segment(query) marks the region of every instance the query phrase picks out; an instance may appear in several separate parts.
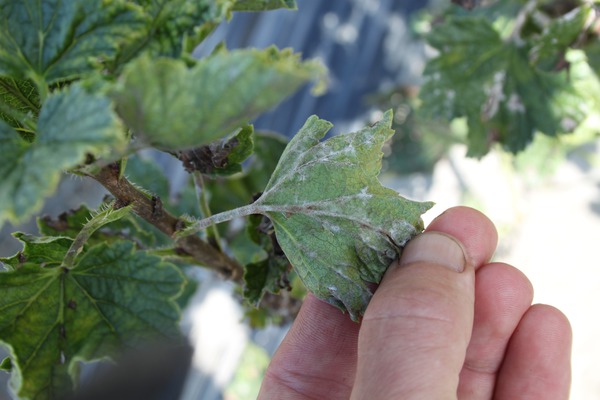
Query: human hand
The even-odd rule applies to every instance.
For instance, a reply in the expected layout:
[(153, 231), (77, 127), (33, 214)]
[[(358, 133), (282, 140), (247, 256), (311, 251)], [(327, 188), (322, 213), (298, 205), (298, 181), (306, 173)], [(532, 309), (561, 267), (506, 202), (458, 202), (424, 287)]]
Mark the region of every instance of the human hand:
[(491, 221), (473, 209), (460, 207), (450, 209), (433, 221), (424, 233), (409, 243), (400, 260), (389, 268), (368, 307), (360, 325), (353, 322), (335, 308), (309, 294), (296, 320), (275, 355), (265, 375), (258, 399), (512, 399), (567, 399), (569, 394), (571, 330), (568, 320), (558, 309), (544, 305), (532, 305), (533, 289), (527, 278), (512, 266), (501, 263), (488, 263), (497, 245), (497, 233)]

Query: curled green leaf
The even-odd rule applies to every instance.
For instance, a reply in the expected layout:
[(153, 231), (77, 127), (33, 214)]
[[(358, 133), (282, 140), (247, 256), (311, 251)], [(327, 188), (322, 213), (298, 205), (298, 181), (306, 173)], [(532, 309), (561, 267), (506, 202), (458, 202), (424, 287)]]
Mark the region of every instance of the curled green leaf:
[(112, 204), (103, 206), (97, 212), (93, 213), (91, 217), (84, 225), (73, 241), (63, 260), (62, 265), (67, 268), (73, 268), (76, 257), (83, 251), (83, 247), (86, 243), (93, 233), (105, 225), (117, 221), (129, 214), (133, 207), (133, 204), (117, 209), (115, 201)]
[(377, 179), (381, 166), (381, 148), (393, 133), (391, 129), (392, 113), (387, 111), (382, 120), (371, 127), (350, 134), (337, 136), (323, 142), (319, 142), (332, 125), (328, 122), (312, 116), (287, 147), (265, 191), (255, 204), (263, 208), (273, 222), (279, 243), (307, 288), (320, 298), (348, 312), (353, 320), (357, 320), (364, 312), (372, 294), (366, 282), (378, 283), (391, 262), (398, 257), (407, 241), (423, 229), (421, 216), (433, 203), (420, 203), (405, 199), (396, 192), (381, 185)]
[(185, 235), (219, 222), (250, 214), (262, 214), (268, 216), (273, 223), (278, 242), (307, 288), (320, 298), (348, 312), (353, 320), (359, 320), (373, 294), (366, 283), (378, 283), (391, 262), (398, 257), (407, 241), (423, 230), (423, 223), (420, 216), (433, 205), (429, 202), (417, 202), (406, 199), (393, 190), (383, 187), (377, 178), (381, 168), (381, 148), (394, 132), (391, 128), (392, 113), (388, 111), (380, 122), (356, 132), (338, 136), (319, 142), (333, 125), (314, 116), (310, 118), (287, 146), (262, 196), (253, 204), (219, 214), (197, 222), (178, 234)]

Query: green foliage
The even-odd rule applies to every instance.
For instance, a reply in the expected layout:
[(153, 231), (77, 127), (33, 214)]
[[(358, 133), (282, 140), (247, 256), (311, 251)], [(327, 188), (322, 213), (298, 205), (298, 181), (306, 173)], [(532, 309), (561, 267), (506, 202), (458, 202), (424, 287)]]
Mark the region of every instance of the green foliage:
[[(157, 233), (149, 226), (132, 213), (127, 212), (125, 215), (121, 214), (118, 219), (105, 223), (86, 240), (86, 244), (90, 246), (95, 244), (108, 243), (127, 238), (135, 242), (139, 248), (151, 248), (157, 246)], [(42, 218), (38, 218), (37, 223), (40, 234), (52, 237), (66, 237), (74, 239), (79, 235), (88, 222), (95, 213), (83, 205), (77, 209), (62, 213), (57, 218), (53, 218), (46, 216)]]
[(25, 262), (34, 263), (39, 265), (56, 262), (58, 260), (62, 260), (73, 241), (71, 238), (58, 236), (54, 237), (50, 236), (46, 236), (38, 237), (20, 232), (16, 232), (12, 235), (19, 240), (23, 245), (23, 250), (11, 257), (0, 259), (4, 265), (6, 269), (13, 271), (19, 269)]
[[(364, 312), (372, 294), (366, 283), (378, 283), (389, 265), (400, 253), (407, 241), (423, 229), (423, 223), (420, 217), (433, 204), (414, 202), (403, 198), (396, 192), (381, 185), (377, 179), (381, 166), (381, 148), (393, 133), (391, 129), (392, 113), (388, 111), (380, 122), (360, 131), (331, 138), (323, 142), (319, 142), (331, 127), (329, 122), (311, 116), (286, 147), (263, 193), (253, 204), (198, 221), (177, 234), (186, 235), (208, 226), (240, 216), (254, 214), (264, 214), (272, 221), (279, 244), (307, 288), (318, 297), (348, 312), (356, 322)], [(246, 279), (255, 279), (260, 282), (251, 284), (252, 288), (266, 280), (265, 276), (281, 276), (276, 265), (262, 263), (256, 266), (267, 272), (246, 272)], [(253, 288), (252, 299), (261, 295)]]
[[(233, 182), (243, 179), (247, 190), (236, 201), (245, 204), (265, 185), (285, 143), (265, 146), (273, 138), (255, 134), (248, 122), (310, 81), (322, 80), (326, 71), (317, 61), (303, 61), (290, 50), (256, 49), (229, 51), (221, 49), (203, 60), (193, 60), (189, 53), (231, 12), (297, 7), (294, 1), (177, 0), (7, 1), (0, 0), (0, 152), (5, 156), (0, 171), (0, 222), (20, 223), (30, 218), (56, 189), (63, 170), (100, 181), (115, 196), (94, 213), (83, 206), (58, 216), (38, 218), (39, 236), (16, 232), (14, 236), (24, 244), (21, 252), (1, 259), (0, 342), (9, 348), (10, 356), (2, 362), (2, 369), (12, 372), (10, 385), (18, 398), (60, 399), (78, 383), (79, 362), (114, 357), (120, 350), (150, 340), (178, 337), (179, 304), (185, 306), (193, 294), (196, 284), (187, 284), (178, 267), (163, 260), (170, 259), (183, 266), (192, 263), (214, 267), (219, 264), (235, 269), (238, 263), (220, 251), (218, 235), (203, 236), (214, 244), (195, 236), (174, 242), (169, 236), (186, 223), (182, 215), (211, 211), (205, 207), (218, 178)], [(204, 188), (186, 184), (176, 194), (160, 168), (149, 158), (135, 154), (147, 146), (163, 150), (183, 161), (185, 168), (196, 174), (196, 185), (208, 182)], [(269, 261), (269, 254), (263, 250), (256, 262)], [(289, 268), (287, 258), (281, 253), (277, 261)], [(250, 177), (244, 169), (247, 164), (257, 175)], [(211, 168), (193, 168), (196, 162)]]
[[(0, 363), (0, 370), (11, 372), (10, 385), (16, 397), (27, 399), (61, 399), (77, 386), (80, 361), (115, 359), (118, 352), (151, 340), (179, 338), (180, 309), (190, 300), (197, 284), (188, 283), (181, 271), (197, 265), (214, 269), (242, 285), (249, 320), (256, 325), (292, 317), (306, 288), (359, 320), (371, 296), (370, 283), (378, 283), (390, 262), (399, 256), (405, 243), (424, 228), (420, 217), (432, 204), (409, 201), (378, 183), (383, 147), (393, 134), (391, 111), (371, 127), (321, 141), (332, 124), (311, 116), (291, 142), (275, 133), (254, 132), (251, 121), (309, 82), (325, 83), (325, 69), (318, 61), (304, 60), (287, 48), (227, 50), (222, 45), (202, 60), (193, 59), (191, 53), (221, 21), (231, 18), (232, 12), (297, 8), (295, 0), (0, 0), (0, 154), (0, 224), (25, 222), (38, 212), (65, 172), (96, 180), (111, 193), (96, 212), (83, 206), (54, 217), (37, 218), (39, 235), (14, 232), (24, 249), (0, 260), (0, 342), (11, 355)], [(495, 141), (515, 152), (524, 148), (538, 131), (553, 136), (574, 129), (592, 105), (599, 106), (600, 98), (586, 89), (598, 87), (600, 48), (594, 28), (596, 11), (586, 2), (566, 9), (549, 3), (513, 0), (467, 11), (454, 7), (441, 16), (427, 40), (440, 53), (429, 62), (421, 95), (423, 114), (412, 114), (410, 124), (432, 114), (450, 120), (465, 117), (469, 127), (470, 154), (482, 156)], [(173, 185), (154, 159), (173, 156), (190, 174), (189, 180)], [(432, 122), (431, 133), (445, 131), (448, 121)], [(480, 2), (458, 1), (468, 8)]]
[(82, 0), (65, 1), (55, 0), (47, 0), (42, 3), (31, 0), (16, 1), (2, 0), (0, 4), (0, 76), (33, 80), (43, 94), (46, 90), (46, 86), (57, 82), (75, 79), (96, 70), (100, 61), (113, 58), (116, 54), (118, 47), (131, 37), (136, 36), (136, 32), (142, 25), (142, 17), (136, 8), (124, 1)]
[(7, 357), (1, 362), (0, 363), (0, 371), (11, 372), (12, 368), (12, 362), (10, 358), (11, 357)]
[(322, 73), (321, 65), (313, 62), (302, 63), (296, 55), (287, 50), (280, 51), (272, 48), (263, 51), (255, 50), (220, 51), (190, 68), (183, 61), (167, 59), (156, 60), (146, 57), (134, 61), (127, 66), (119, 83), (112, 92), (119, 114), (139, 139), (159, 148), (175, 150), (205, 145), (228, 134), (233, 130), (275, 105), (312, 77)]
[(15, 129), (0, 120), (0, 152), (6, 157), (0, 167), (0, 174), (3, 178), (0, 184), (0, 224), (7, 219), (14, 223), (24, 221), (41, 207), (44, 198), (55, 190), (62, 171), (75, 167), (85, 161), (88, 154), (94, 154), (98, 157), (118, 157), (124, 150), (126, 143), (120, 122), (114, 113), (110, 101), (104, 96), (88, 93), (79, 85), (72, 85), (67, 89), (55, 92), (45, 101), (40, 111), (35, 138), (31, 142), (23, 138)]
[(259, 11), (270, 10), (280, 8), (297, 9), (297, 5), (295, 0), (238, 0), (235, 5), (234, 8), (235, 11)]
[(352, 319), (357, 320), (364, 312), (372, 294), (365, 282), (378, 283), (389, 265), (398, 255), (406, 242), (423, 228), (420, 216), (433, 204), (412, 202), (399, 196), (397, 192), (383, 187), (377, 179), (381, 166), (381, 146), (394, 133), (390, 128), (392, 115), (389, 111), (381, 121), (373, 126), (351, 134), (337, 136), (322, 143), (318, 142), (331, 127), (331, 123), (311, 117), (286, 148), (263, 194), (254, 204), (265, 209), (275, 228), (278, 241), (307, 288), (317, 296), (350, 313)]
[(177, 58), (191, 52), (228, 14), (235, 1), (231, 0), (135, 0), (131, 2), (140, 5), (139, 9), (143, 16), (144, 23), (139, 35), (131, 37), (126, 45), (122, 48), (117, 61), (117, 65), (128, 61), (143, 52), (147, 52), (152, 56), (172, 57)]
[[(69, 248), (62, 238), (43, 238), (55, 251), (45, 253), (42, 264), (38, 252), (29, 252), (27, 248), (21, 253), (22, 263), (13, 271), (0, 273), (0, 285), (3, 295), (0, 301), (0, 341), (9, 346), (13, 365), (13, 372), (10, 383), (13, 391), (22, 398), (41, 399), (61, 398), (69, 392), (78, 375), (79, 361), (88, 361), (112, 355), (122, 346), (134, 346), (157, 338), (178, 338), (179, 311), (174, 301), (182, 289), (184, 278), (175, 267), (143, 252), (135, 252), (131, 244), (126, 242), (96, 245), (83, 254), (71, 269), (61, 266)], [(40, 244), (40, 239), (28, 239), (28, 243)]]
[[(589, 104), (584, 101), (583, 95), (574, 89), (573, 77), (569, 73), (569, 63), (564, 57), (571, 48), (583, 46), (592, 8), (587, 3), (558, 16), (547, 15), (542, 3), (525, 6), (516, 1), (502, 2), (468, 13), (456, 7), (449, 10), (426, 37), (429, 44), (440, 53), (428, 63), (425, 73), (427, 78), (420, 92), (425, 115), (450, 119), (466, 117), (469, 129), (469, 155), (480, 157), (487, 153), (493, 143), (497, 142), (511, 152), (519, 152), (529, 144), (537, 131), (552, 136), (573, 131), (589, 111)], [(591, 42), (597, 42), (597, 38), (591, 37)]]
[[(6, 104), (6, 106), (0, 108), (0, 119), (5, 121), (14, 128), (21, 129), (28, 128), (19, 121), (28, 115), (38, 115), (40, 106), (39, 103), (39, 97), (37, 91), (31, 81), (27, 80), (20, 80), (12, 78), (0, 78), (0, 104)], [(11, 115), (16, 113), (16, 117)]]
[(249, 218), (249, 225), (247, 229), (248, 236), (259, 249), (254, 249), (254, 259), (249, 259), (246, 263), (244, 278), (244, 297), (253, 307), (258, 307), (265, 293), (269, 292), (277, 295), (281, 289), (286, 288), (287, 275), (290, 269), (290, 264), (288, 260), (275, 238), (272, 223), (267, 219), (259, 215), (251, 215)]

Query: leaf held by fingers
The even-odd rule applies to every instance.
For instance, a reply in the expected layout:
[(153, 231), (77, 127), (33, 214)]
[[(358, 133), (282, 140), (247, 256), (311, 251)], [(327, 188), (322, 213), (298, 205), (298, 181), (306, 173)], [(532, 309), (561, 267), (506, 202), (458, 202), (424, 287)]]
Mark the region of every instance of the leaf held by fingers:
[(393, 190), (383, 187), (377, 178), (381, 168), (381, 148), (394, 132), (390, 129), (393, 113), (387, 112), (381, 121), (372, 126), (353, 133), (337, 136), (322, 142), (318, 142), (332, 126), (329, 122), (311, 116), (287, 147), (263, 194), (254, 204), (273, 221), (277, 240), (308, 289), (320, 298), (348, 312), (353, 320), (358, 320), (364, 312), (372, 294), (367, 282), (378, 283), (390, 263), (397, 258), (406, 242), (424, 228), (420, 216), (433, 205), (428, 202), (421, 203), (405, 199)]

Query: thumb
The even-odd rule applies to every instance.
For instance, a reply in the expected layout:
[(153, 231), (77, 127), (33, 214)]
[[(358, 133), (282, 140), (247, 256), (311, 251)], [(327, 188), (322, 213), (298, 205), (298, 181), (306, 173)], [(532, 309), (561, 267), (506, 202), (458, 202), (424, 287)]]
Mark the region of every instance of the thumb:
[(352, 399), (414, 399), (455, 399), (459, 378), (473, 326), (474, 292), (474, 268), (468, 262), (462, 245), (451, 236), (438, 232), (426, 232), (411, 240), (404, 250), (401, 258), (389, 268), (366, 311), (359, 334), (357, 372)]

